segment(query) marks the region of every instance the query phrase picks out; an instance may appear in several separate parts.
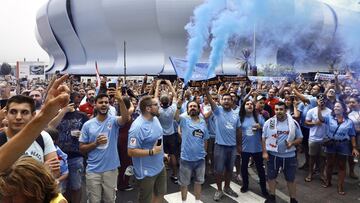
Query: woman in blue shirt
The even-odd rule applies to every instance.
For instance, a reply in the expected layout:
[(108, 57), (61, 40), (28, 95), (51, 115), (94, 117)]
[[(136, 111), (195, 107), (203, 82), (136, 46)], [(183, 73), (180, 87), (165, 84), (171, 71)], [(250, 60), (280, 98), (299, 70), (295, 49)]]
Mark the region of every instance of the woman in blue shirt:
[(254, 103), (248, 99), (243, 102), (243, 103), (239, 112), (240, 119), (242, 131), (242, 150), (241, 155), (242, 159), (241, 168), (241, 174), (243, 182), (243, 186), (240, 191), (244, 193), (248, 191), (249, 180), (248, 175), (248, 165), (250, 156), (254, 160), (260, 181), (260, 185), (262, 193), (266, 198), (268, 194), (266, 187), (266, 183), (265, 174), (262, 155), (262, 139), (261, 135), (262, 131), (262, 127), (264, 123), (263, 117), (258, 115), (256, 112)]
[[(345, 195), (344, 188), (344, 181), (346, 173), (346, 158), (351, 155), (356, 156), (360, 155), (356, 148), (356, 143), (354, 126), (352, 121), (348, 117), (346, 111), (346, 105), (338, 100), (334, 105), (334, 109), (331, 116), (323, 117), (320, 109), (318, 112), (318, 117), (320, 121), (324, 122), (328, 125), (329, 129), (327, 136), (329, 140), (325, 145), (326, 147), (325, 152), (327, 153), (326, 172), (326, 179), (323, 187), (327, 187), (331, 186), (332, 171), (335, 163), (337, 163), (338, 171), (338, 194)], [(324, 105), (322, 101), (318, 101), (318, 106)]]

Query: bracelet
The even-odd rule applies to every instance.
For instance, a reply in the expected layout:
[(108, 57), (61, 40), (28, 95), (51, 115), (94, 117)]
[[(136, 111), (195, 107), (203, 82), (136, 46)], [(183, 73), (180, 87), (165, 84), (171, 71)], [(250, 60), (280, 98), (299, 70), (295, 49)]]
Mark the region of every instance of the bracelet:
[(153, 156), (154, 154), (153, 149), (149, 149), (149, 156)]
[(151, 149), (149, 149), (148, 152), (149, 156), (151, 156)]

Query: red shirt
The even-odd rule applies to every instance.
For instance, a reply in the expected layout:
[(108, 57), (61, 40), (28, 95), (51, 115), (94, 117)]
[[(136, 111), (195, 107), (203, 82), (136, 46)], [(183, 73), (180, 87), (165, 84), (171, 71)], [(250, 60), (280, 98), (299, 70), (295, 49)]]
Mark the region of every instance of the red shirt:
[(269, 98), (265, 100), (265, 104), (269, 105), (273, 111), (274, 113), (275, 111), (275, 104), (279, 102), (279, 99), (277, 98)]
[(85, 104), (81, 105), (80, 104), (79, 110), (82, 112), (86, 113), (89, 118), (93, 115), (94, 108), (95, 107), (90, 104), (91, 103), (86, 102)]

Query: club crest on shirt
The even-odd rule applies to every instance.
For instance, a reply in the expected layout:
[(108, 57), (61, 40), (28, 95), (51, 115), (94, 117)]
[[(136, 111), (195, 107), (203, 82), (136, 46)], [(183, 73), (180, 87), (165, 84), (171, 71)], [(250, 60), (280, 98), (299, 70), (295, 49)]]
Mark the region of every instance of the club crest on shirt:
[(112, 124), (110, 123), (108, 123), (107, 128), (110, 130), (112, 128)]
[(194, 134), (192, 135), (199, 138), (203, 138), (204, 134), (205, 133), (201, 130), (199, 129), (195, 129), (197, 130), (194, 130), (192, 134)]
[(136, 146), (136, 142), (137, 142), (136, 138), (132, 137), (131, 139), (130, 137), (130, 143), (129, 141), (130, 145), (131, 146)]
[(230, 122), (227, 122), (225, 126), (226, 128), (232, 130), (230, 129), (234, 129), (234, 128)]

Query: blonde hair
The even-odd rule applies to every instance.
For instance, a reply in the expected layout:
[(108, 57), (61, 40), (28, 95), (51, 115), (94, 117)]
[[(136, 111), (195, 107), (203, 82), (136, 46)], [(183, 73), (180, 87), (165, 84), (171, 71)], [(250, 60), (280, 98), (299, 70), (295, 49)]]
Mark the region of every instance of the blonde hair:
[(19, 194), (25, 196), (28, 200), (46, 202), (50, 202), (51, 199), (55, 198), (58, 194), (57, 184), (55, 180), (48, 170), (41, 163), (34, 159), (30, 157), (22, 157), (14, 163), (12, 167), (1, 173), (0, 174), (0, 195), (4, 197), (14, 196)]

